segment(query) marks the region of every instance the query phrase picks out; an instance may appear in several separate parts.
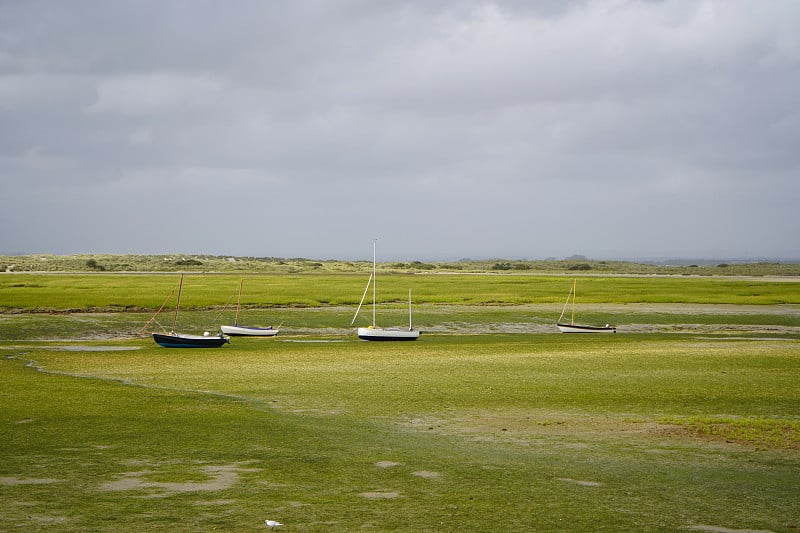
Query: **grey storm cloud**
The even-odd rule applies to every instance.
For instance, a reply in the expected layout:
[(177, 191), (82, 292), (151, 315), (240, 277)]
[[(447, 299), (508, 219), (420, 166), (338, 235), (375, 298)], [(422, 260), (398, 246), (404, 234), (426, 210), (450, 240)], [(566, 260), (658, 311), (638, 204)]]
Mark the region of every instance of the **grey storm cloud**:
[(188, 253), (327, 258), (369, 257), (371, 239), (380, 237), (386, 258), (449, 259), (464, 257), (538, 258), (579, 253), (598, 258), (637, 257), (800, 257), (798, 215), (800, 118), (795, 103), (800, 83), (800, 4), (792, 0), (657, 0), (368, 2), (364, 1), (222, 2), (34, 1), (0, 3), (0, 253)]

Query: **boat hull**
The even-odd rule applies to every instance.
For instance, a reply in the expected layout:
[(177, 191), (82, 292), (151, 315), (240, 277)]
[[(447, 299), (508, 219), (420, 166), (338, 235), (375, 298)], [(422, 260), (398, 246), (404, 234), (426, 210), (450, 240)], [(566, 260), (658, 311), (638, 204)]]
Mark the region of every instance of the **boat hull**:
[(616, 327), (607, 325), (605, 326), (593, 326), (570, 324), (564, 324), (558, 323), (557, 326), (562, 333), (616, 333)]
[(420, 335), (419, 330), (407, 330), (391, 328), (385, 328), (366, 327), (362, 328), (358, 328), (358, 337), (363, 340), (372, 341), (413, 341), (418, 339)]
[(221, 335), (210, 335), (168, 334), (153, 333), (152, 335), (155, 342), (163, 347), (174, 348), (213, 348), (220, 347), (229, 342), (229, 338)]
[(223, 325), (219, 327), (223, 333), (230, 336), (244, 336), (267, 337), (276, 336), (280, 330), (269, 327), (237, 326)]

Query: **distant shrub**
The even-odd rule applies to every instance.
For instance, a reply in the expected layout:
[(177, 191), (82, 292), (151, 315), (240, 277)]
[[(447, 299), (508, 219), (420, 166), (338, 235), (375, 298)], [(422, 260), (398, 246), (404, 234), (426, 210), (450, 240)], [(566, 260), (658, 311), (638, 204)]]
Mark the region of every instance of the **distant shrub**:
[(586, 263), (580, 263), (578, 264), (572, 265), (568, 267), (568, 270), (575, 271), (583, 271), (590, 270), (592, 269), (591, 265), (590, 265)]
[(436, 268), (438, 268), (434, 265), (420, 262), (421, 261), (413, 261), (411, 264), (412, 267), (416, 269), (425, 270), (432, 270)]
[(729, 267), (729, 265), (725, 263), (723, 263), (716, 265), (720, 268), (725, 268)]
[(521, 263), (517, 263), (513, 264), (512, 268), (515, 270), (529, 270), (533, 267), (527, 263), (524, 263), (520, 262)]
[(105, 266), (98, 264), (94, 258), (91, 258), (86, 261), (86, 266), (91, 269), (100, 271), (104, 271), (106, 270)]
[(510, 262), (504, 262), (502, 263), (496, 263), (492, 266), (492, 270), (500, 270), (504, 271), (511, 270), (512, 266)]
[(204, 264), (200, 261), (195, 259), (178, 259), (180, 260), (176, 261), (176, 265), (181, 266), (198, 266)]

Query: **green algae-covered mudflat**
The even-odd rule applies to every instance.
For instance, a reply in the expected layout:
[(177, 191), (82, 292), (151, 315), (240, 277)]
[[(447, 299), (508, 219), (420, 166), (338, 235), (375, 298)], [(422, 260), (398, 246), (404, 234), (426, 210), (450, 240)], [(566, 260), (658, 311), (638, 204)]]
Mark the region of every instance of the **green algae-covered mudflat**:
[[(0, 530), (111, 531), (127, 530), (242, 531), (263, 529), (265, 517), (281, 521), (286, 531), (466, 531), (485, 528), (497, 531), (793, 531), (800, 526), (800, 306), (797, 281), (792, 278), (579, 276), (579, 307), (586, 320), (615, 322), (618, 335), (561, 335), (553, 328), (572, 281), (567, 276), (514, 274), (382, 274), (380, 317), (402, 323), (407, 287), (413, 288), (416, 324), (424, 332), (418, 343), (370, 343), (356, 340), (349, 323), (367, 280), (360, 273), (247, 275), (243, 301), (252, 320), (283, 325), (278, 338), (236, 339), (221, 349), (163, 349), (137, 332), (178, 282), (175, 274), (103, 274), (3, 274), (0, 278), (0, 378)], [(188, 328), (211, 328), (238, 285), (239, 274), (186, 275), (180, 320)]]

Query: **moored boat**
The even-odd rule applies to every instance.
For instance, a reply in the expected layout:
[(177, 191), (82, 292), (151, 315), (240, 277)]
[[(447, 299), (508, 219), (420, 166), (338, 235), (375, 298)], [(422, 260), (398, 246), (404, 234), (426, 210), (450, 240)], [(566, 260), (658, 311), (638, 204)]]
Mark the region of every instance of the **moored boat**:
[(357, 331), (359, 339), (373, 341), (406, 341), (417, 340), (421, 333), (417, 330), (405, 330), (401, 328), (385, 328), (369, 326), (367, 327), (359, 327)]
[(607, 324), (604, 326), (599, 326), (581, 325), (557, 323), (557, 326), (562, 333), (616, 333), (616, 327)]
[(417, 340), (420, 335), (420, 331), (414, 329), (412, 324), (411, 293), (409, 289), (409, 324), (407, 329), (398, 327), (393, 327), (385, 328), (376, 326), (376, 243), (373, 241), (373, 269), (355, 315), (351, 322), (351, 326), (354, 324), (370, 286), (372, 283), (373, 291), (372, 316), (372, 324), (367, 327), (361, 327), (357, 328), (358, 337), (363, 340), (372, 341), (410, 341)]
[(175, 333), (168, 333), (164, 334), (158, 333), (153, 333), (152, 335), (155, 342), (163, 347), (174, 348), (209, 348), (220, 347), (231, 341), (221, 334), (215, 335), (198, 335)]
[[(573, 280), (573, 285), (570, 291), (561, 314), (556, 324), (561, 333), (616, 333), (616, 327), (608, 324), (604, 326), (598, 326), (575, 324), (574, 320), (575, 314), (574, 310), (576, 290), (576, 280)], [(572, 301), (572, 311), (570, 323), (562, 322), (567, 307)]]
[[(181, 274), (178, 290), (176, 306), (171, 331), (162, 333), (156, 332), (150, 332), (154, 341), (160, 346), (170, 348), (213, 348), (220, 347), (229, 342), (229, 338), (221, 333), (216, 335), (212, 335), (206, 332), (202, 335), (198, 335), (181, 333), (176, 332), (177, 320), (180, 308), (180, 302), (182, 290), (183, 275)], [(161, 307), (142, 328), (142, 333), (146, 330), (150, 323), (155, 321), (157, 316), (164, 308), (170, 300), (175, 291), (174, 288)]]
[(224, 334), (232, 336), (246, 336), (269, 337), (277, 335), (280, 331), (271, 326), (267, 327), (246, 326), (236, 325), (221, 325), (220, 329)]
[(271, 326), (266, 327), (254, 326), (243, 326), (238, 324), (239, 314), (240, 310), (243, 279), (241, 279), (238, 294), (236, 311), (234, 323), (233, 325), (221, 325), (220, 329), (222, 333), (232, 336), (270, 337), (276, 336), (280, 330)]

